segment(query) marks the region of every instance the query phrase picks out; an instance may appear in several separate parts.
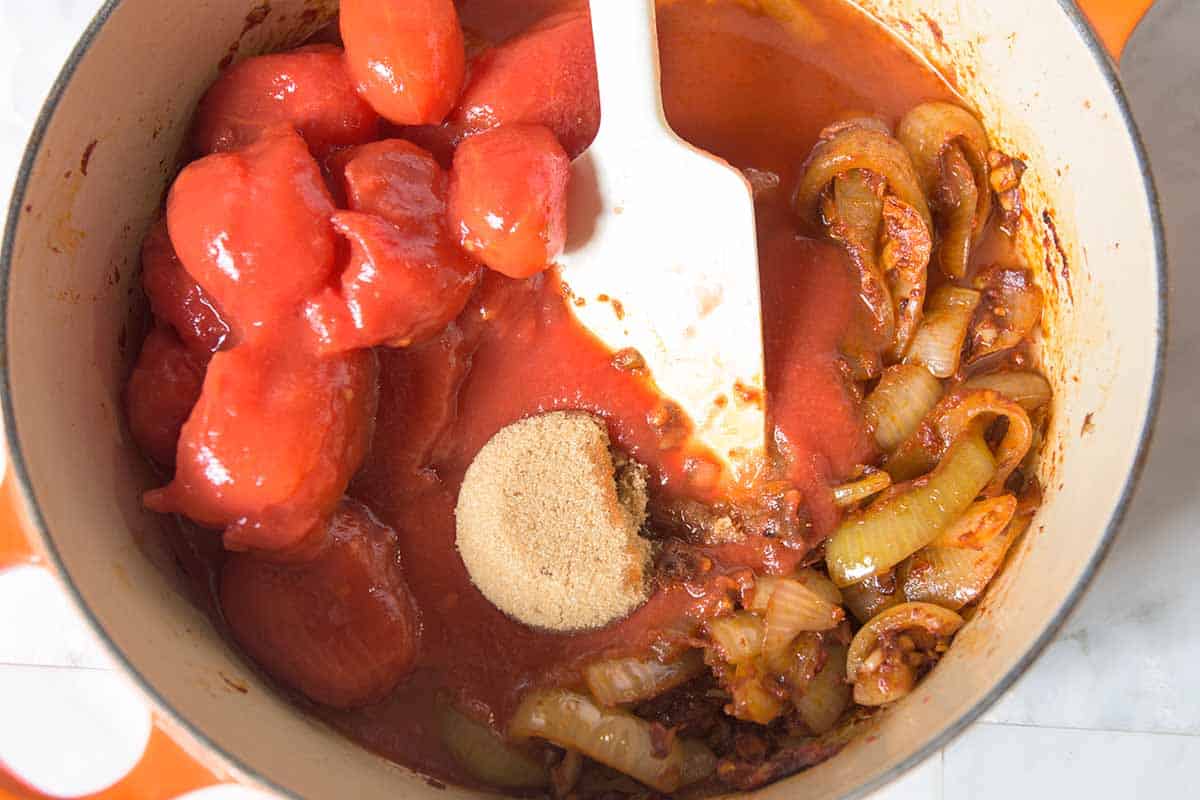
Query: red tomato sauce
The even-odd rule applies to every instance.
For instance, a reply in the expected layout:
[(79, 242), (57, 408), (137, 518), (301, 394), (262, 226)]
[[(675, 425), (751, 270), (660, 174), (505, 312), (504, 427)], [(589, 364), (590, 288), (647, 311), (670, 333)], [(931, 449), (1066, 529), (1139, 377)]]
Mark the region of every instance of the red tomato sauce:
[[(673, 418), (650, 379), (624, 367), (569, 313), (572, 302), (600, 302), (599, 298), (573, 298), (552, 271), (520, 281), (487, 271), (461, 313), (438, 337), (403, 348), (376, 348), (380, 367), (378, 410), (370, 451), (347, 491), (395, 532), (405, 579), (420, 617), (420, 642), (412, 671), (384, 701), (351, 711), (311, 706), (313, 711), (366, 747), (434, 776), (471, 784), (440, 743), (435, 713), (438, 697), (448, 697), (481, 718), (502, 726), (522, 693), (534, 685), (578, 683), (580, 667), (600, 657), (646, 652), (684, 641), (699, 621), (729, 608), (740, 571), (781, 572), (793, 568), (839, 521), (830, 490), (875, 456), (837, 350), (851, 323), (857, 283), (841, 250), (799, 233), (789, 198), (804, 158), (825, 125), (848, 112), (866, 112), (894, 123), (903, 111), (922, 101), (953, 98), (949, 87), (865, 16), (839, 0), (809, 0), (810, 24), (794, 31), (734, 0), (660, 2), (659, 27), (665, 106), (670, 123), (681, 136), (745, 169), (778, 179), (756, 195), (766, 334), (767, 410), (778, 462), (772, 476), (793, 487), (804, 535), (796, 541), (758, 537), (743, 545), (687, 546), (692, 562), (686, 578), (664, 578), (649, 601), (629, 617), (603, 630), (573, 635), (535, 631), (506, 617), (475, 589), (456, 550), (454, 508), (462, 476), (477, 452), (500, 428), (525, 416), (556, 409), (586, 409), (604, 419), (615, 443), (651, 470), (652, 504), (718, 500), (715, 460), (694, 442), (664, 449), (663, 442), (689, 430), (688, 423)], [(460, 0), (458, 7), (469, 53), (504, 40), (579, 2), (559, 0)], [(207, 603), (225, 555), (205, 543), (213, 534), (195, 531), (177, 539), (181, 562), (204, 589)], [(431, 131), (413, 129), (418, 142)]]

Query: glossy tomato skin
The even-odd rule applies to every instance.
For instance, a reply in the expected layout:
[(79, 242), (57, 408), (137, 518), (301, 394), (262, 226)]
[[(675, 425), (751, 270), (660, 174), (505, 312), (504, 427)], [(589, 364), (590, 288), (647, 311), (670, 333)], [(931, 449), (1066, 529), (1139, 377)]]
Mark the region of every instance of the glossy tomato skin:
[(479, 268), (464, 255), (440, 246), (446, 237), (409, 234), (382, 217), (354, 212), (340, 212), (333, 217), (335, 228), (349, 240), (351, 252), (339, 289), (327, 289), (306, 304), (304, 313), (316, 335), (320, 352), (337, 352), (360, 347), (383, 345), (402, 347), (434, 337), (463, 309), (478, 278)]
[(301, 564), (277, 564), (250, 554), (234, 554), (227, 559), (221, 574), (220, 594), (224, 615), (238, 644), (270, 675), (316, 702), (335, 707), (349, 708), (381, 701), (409, 672), (419, 654), (419, 616), (401, 570), (394, 531), (377, 521), (363, 504), (344, 498), (323, 534), (325, 541), (315, 557)]
[(135, 441), (144, 454), (160, 464), (171, 465), (175, 463), (177, 445), (181, 429), (200, 395), (207, 358), (198, 355), (187, 347), (170, 328), (159, 327), (152, 330), (146, 339), (125, 389), (125, 403), (131, 432)]
[(144, 240), (142, 250), (142, 283), (152, 311), (159, 319), (171, 326), (188, 347), (198, 354), (206, 356), (218, 350), (229, 336), (229, 329), (215, 303), (190, 275), (179, 260), (169, 238), (166, 222), (163, 218), (154, 224)]
[(254, 143), (271, 127), (281, 124), (291, 125), (299, 132), (318, 159), (339, 148), (371, 141), (379, 135), (380, 119), (368, 102), (359, 96), (347, 70), (342, 49), (329, 45), (314, 45), (283, 53), (264, 55), (243, 60), (225, 70), (204, 95), (197, 110), (192, 137), (194, 151), (199, 155), (234, 151)]
[(333, 216), (334, 227), (349, 244), (349, 256), (338, 287), (325, 290), (305, 304), (305, 314), (317, 337), (317, 347), (322, 353), (380, 345), (405, 346), (433, 337), (462, 310), (478, 278), (479, 268), (452, 239), (446, 221), (447, 175), (429, 153), (406, 141), (394, 139), (376, 142), (337, 154), (329, 163), (336, 190), (350, 210)]
[(204, 526), (223, 529), (226, 548), (281, 552), (295, 546), (331, 515), (355, 470), (361, 465), (372, 435), (378, 399), (378, 363), (373, 351), (361, 350), (324, 358), (312, 355), (303, 347), (245, 345), (215, 355), (210, 363), (200, 397), (181, 432), (174, 479), (166, 487), (147, 493), (144, 504), (161, 513), (181, 513)]
[(331, 171), (349, 210), (380, 216), (404, 230), (423, 232), (441, 227), (445, 211), (448, 176), (429, 152), (413, 143), (400, 139), (386, 139), (344, 151), (330, 160)]
[(335, 239), (329, 218), (335, 209), (318, 167), (300, 136), (291, 127), (276, 127), (266, 131), (256, 143), (238, 152), (209, 155), (186, 166), (174, 183), (167, 202), (167, 217), (171, 241), (186, 270), (218, 305), (231, 329), (233, 342), (253, 342), (273, 334), (280, 320), (294, 316), (303, 300), (325, 286), (334, 267)]
[(451, 176), (449, 218), (463, 248), (490, 268), (513, 278), (526, 278), (546, 269), (562, 252), (566, 236), (566, 192), (571, 162), (551, 130), (539, 125), (505, 125), (469, 138), (456, 149)]
[(463, 85), (465, 70), (464, 39), (453, 0), (341, 0), (340, 25), (349, 71), (360, 93), (380, 115), (397, 125), (439, 124), (454, 105)]
[(542, 124), (551, 129), (572, 159), (582, 153), (596, 136), (601, 114), (590, 18), (585, 8), (551, 16), (527, 31), (481, 54), (471, 65), (469, 82), (446, 126), (461, 136), (468, 136), (502, 125), (516, 123)]

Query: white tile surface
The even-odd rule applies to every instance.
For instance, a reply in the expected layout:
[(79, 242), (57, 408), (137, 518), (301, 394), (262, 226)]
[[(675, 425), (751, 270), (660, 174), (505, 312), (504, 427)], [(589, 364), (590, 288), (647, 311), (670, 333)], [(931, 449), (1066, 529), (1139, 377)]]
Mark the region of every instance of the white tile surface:
[(1196, 797), (1195, 766), (1200, 760), (1200, 738), (1190, 736), (1137, 734), (986, 724), (976, 725), (945, 750), (944, 797), (977, 800), (1011, 800), (1015, 798), (1109, 798)]
[(0, 666), (0, 762), (34, 788), (51, 797), (76, 797), (101, 791), (121, 779), (139, 762), (151, 734), (151, 717), (148, 709), (122, 674), (108, 671)]
[(18, 567), (0, 575), (0, 664), (88, 668), (105, 670), (114, 668), (112, 661), (102, 650), (95, 636), (71, 604), (59, 585), (45, 570), (35, 567)]
[[(1086, 795), (1097, 800), (1170, 794), (1185, 797), (1199, 794), (1189, 767), (1200, 762), (1200, 737), (1200, 730), (1200, 605), (1195, 540), (1200, 521), (1200, 479), (1192, 463), (1200, 447), (1200, 368), (1200, 315), (1191, 310), (1200, 299), (1200, 271), (1191, 263), (1200, 249), (1200, 158), (1195, 155), (1200, 139), (1200, 1), (1160, 0), (1126, 54), (1123, 78), (1150, 149), (1166, 211), (1169, 250), (1174, 260), (1168, 381), (1155, 446), (1137, 498), (1110, 557), (1091, 591), (1058, 639), (1020, 683), (985, 718), (990, 724), (977, 724), (942, 753), (931, 758), (870, 800), (949, 800)], [(0, 195), (6, 196), (28, 133), (45, 92), (100, 0), (0, 0)], [(69, 607), (43, 580), (12, 574), (0, 577), (0, 697), (29, 681), (83, 686), (98, 682), (121, 686), (119, 675), (87, 668), (109, 666)], [(0, 716), (0, 742), (13, 723), (11, 714)], [(37, 669), (3, 664), (43, 665)]]
[(191, 792), (180, 796), (175, 800), (272, 800), (273, 796), (260, 791), (232, 784), (222, 784)]
[(100, 5), (100, 0), (0, 0), (0, 133), (0, 189), (6, 205), (12, 179), (15, 174), (25, 142), (46, 93), (75, 43)]

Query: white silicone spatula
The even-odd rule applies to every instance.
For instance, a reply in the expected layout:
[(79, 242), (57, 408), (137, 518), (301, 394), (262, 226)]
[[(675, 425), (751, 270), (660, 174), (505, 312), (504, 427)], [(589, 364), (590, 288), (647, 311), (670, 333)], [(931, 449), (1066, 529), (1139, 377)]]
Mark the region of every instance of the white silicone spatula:
[[(699, 439), (709, 445), (737, 474), (752, 464), (764, 449), (762, 329), (753, 203), (750, 187), (741, 173), (720, 159), (683, 142), (667, 125), (662, 106), (653, 0), (591, 0), (591, 11), (601, 102), (601, 125), (593, 145), (572, 165), (568, 241), (561, 263), (563, 279), (584, 304), (573, 309), (582, 322), (612, 350), (637, 349), (662, 392), (677, 402), (694, 421)], [(618, 302), (596, 302), (604, 294)]]

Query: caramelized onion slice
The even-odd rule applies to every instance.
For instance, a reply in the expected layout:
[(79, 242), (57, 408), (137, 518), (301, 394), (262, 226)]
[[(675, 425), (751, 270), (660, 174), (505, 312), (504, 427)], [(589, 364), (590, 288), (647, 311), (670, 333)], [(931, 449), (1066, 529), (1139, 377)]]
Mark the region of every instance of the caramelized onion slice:
[(964, 389), (982, 389), (995, 391), (1016, 403), (1028, 412), (1036, 411), (1049, 403), (1052, 398), (1052, 391), (1047, 379), (1037, 372), (1007, 371), (978, 376), (970, 379), (963, 384)]
[[(957, 611), (964, 606), (977, 601), (1001, 567), (1010, 548), (1030, 524), (1033, 515), (1032, 510), (1014, 515), (1009, 513), (1009, 521), (979, 549), (955, 547), (930, 546), (914, 554), (899, 570), (905, 596), (912, 601), (928, 602)], [(1005, 496), (1011, 499), (1014, 512), (1017, 505), (1015, 497)], [(996, 498), (992, 503), (1006, 498)]]
[(540, 738), (567, 749), (575, 750), (590, 758), (628, 775), (660, 792), (671, 793), (686, 785), (702, 780), (713, 773), (716, 763), (715, 756), (702, 742), (677, 738), (671, 741), (664, 757), (657, 757), (651, 724), (620, 709), (604, 709), (584, 695), (561, 689), (532, 691), (525, 696), (510, 722), (509, 735), (517, 739)]
[(934, 377), (949, 378), (957, 372), (963, 347), (972, 318), (980, 301), (980, 293), (974, 290), (951, 286), (943, 286), (933, 293), (926, 305), (924, 320), (916, 331), (904, 361), (925, 366)]
[(1017, 498), (1011, 494), (983, 500), (973, 503), (960, 518), (930, 543), (930, 547), (966, 548), (977, 551), (982, 549), (1008, 526), (1017, 508)]
[(821, 735), (833, 729), (841, 718), (851, 699), (851, 688), (846, 678), (847, 645), (834, 641), (826, 644), (826, 662), (811, 680), (793, 690), (793, 701), (798, 715), (813, 735)]
[(796, 571), (793, 578), (820, 597), (834, 605), (841, 605), (843, 601), (840, 590), (828, 577), (812, 568), (803, 568)]
[(898, 585), (895, 572), (889, 571), (880, 575), (870, 576), (855, 584), (846, 586), (841, 589), (846, 607), (860, 623), (865, 623), (882, 611), (904, 602), (905, 599)]
[(829, 579), (810, 567), (802, 567), (790, 576), (784, 577), (769, 575), (757, 576), (754, 585), (745, 596), (745, 608), (760, 614), (766, 614), (770, 604), (770, 599), (781, 581), (790, 581), (798, 583), (828, 603), (841, 606), (841, 592)]
[(981, 426), (973, 426), (954, 442), (931, 474), (904, 487), (896, 487), (889, 495), (843, 521), (826, 544), (826, 561), (831, 579), (839, 586), (846, 586), (893, 567), (934, 539), (966, 510), (996, 472), (996, 461), (984, 440)]
[(907, 348), (921, 317), (932, 238), (932, 217), (911, 160), (885, 124), (875, 118), (855, 118), (827, 126), (805, 164), (794, 202), (797, 213), (811, 224), (822, 223), (831, 239), (842, 243), (859, 270), (859, 293), (865, 317), (860, 326), (865, 330), (842, 344), (855, 378), (867, 380), (878, 375), (882, 362), (898, 361)]
[(752, 613), (743, 611), (727, 616), (712, 619), (707, 624), (708, 635), (722, 658), (732, 664), (745, 663), (758, 657), (763, 652), (763, 641), (765, 637), (765, 625), (762, 618)]
[[(952, 143), (946, 147), (941, 156), (942, 178), (933, 202), (942, 222), (941, 239), (938, 249), (938, 262), (944, 274), (952, 278), (963, 278), (966, 274), (972, 250), (977, 238), (978, 233), (975, 229), (976, 214), (981, 190), (962, 150), (957, 144)], [(985, 184), (982, 192), (987, 196), (988, 190)]]
[(869, 318), (872, 331), (880, 343), (890, 344), (894, 339), (895, 319), (891, 296), (877, 256), (883, 215), (885, 183), (883, 179), (863, 170), (856, 169), (834, 178), (822, 212), (830, 238), (843, 244), (859, 271), (859, 298)]
[(865, 624), (856, 634), (849, 647), (846, 667), (847, 679), (853, 684), (854, 700), (861, 705), (875, 706), (894, 702), (910, 692), (915, 684), (918, 671), (928, 668), (948, 645), (950, 637), (964, 624), (962, 619), (956, 612), (929, 603), (907, 602), (884, 611)]
[(877, 386), (863, 402), (863, 414), (881, 450), (890, 453), (915, 433), (922, 420), (937, 404), (942, 395), (941, 383), (926, 369), (919, 364), (903, 364), (890, 367), (883, 373)]
[(926, 198), (909, 155), (902, 145), (889, 134), (885, 125), (874, 119), (853, 119), (827, 127), (803, 166), (803, 175), (794, 198), (794, 207), (801, 219), (816, 223), (821, 207), (821, 197), (835, 178), (853, 170), (864, 170), (886, 179), (891, 194), (918, 211), (928, 229), (934, 230)]
[(1023, 161), (996, 150), (990, 150), (987, 155), (988, 165), (990, 169), (990, 185), (996, 196), (996, 202), (999, 207), (999, 217), (1001, 228), (1011, 235), (1015, 233), (1018, 227), (1023, 207), (1020, 187), (1021, 179), (1027, 168)]
[(1021, 406), (991, 390), (955, 391), (935, 413), (937, 430), (943, 443), (951, 443), (967, 430), (980, 424), (989, 425), (999, 417), (1006, 417), (1007, 425), (1004, 435), (995, 449), (996, 461), (995, 473), (982, 492), (990, 497), (1002, 494), (1007, 480), (1029, 451), (1033, 438), (1033, 426), (1028, 415)]
[(785, 649), (799, 633), (831, 630), (844, 619), (844, 611), (837, 605), (831, 603), (798, 581), (785, 578), (779, 578), (774, 581), (765, 615), (765, 634), (762, 645), (763, 653), (768, 655)]
[(767, 611), (774, 590), (781, 580), (791, 580), (800, 584), (828, 603), (836, 606), (843, 604), (840, 589), (828, 578), (813, 568), (801, 568), (786, 578), (771, 576), (760, 576), (756, 578), (754, 586), (746, 598), (745, 605), (747, 609), (763, 614)]
[(786, 704), (782, 698), (768, 689), (763, 679), (767, 677), (757, 664), (737, 664), (732, 680), (727, 685), (732, 701), (725, 706), (725, 711), (733, 717), (763, 725), (769, 724), (783, 713)]
[(997, 471), (983, 492), (989, 497), (1001, 494), (1009, 477), (1032, 447), (1034, 430), (1030, 418), (1021, 406), (992, 390), (960, 388), (946, 394), (913, 435), (901, 445), (885, 464), (885, 468), (896, 482), (911, 479), (930, 471), (938, 461), (947, 447), (970, 426), (977, 424), (989, 425), (1001, 416), (1007, 420), (1003, 436), (996, 448)]
[(939, 219), (942, 244), (939, 248), (938, 259), (943, 271), (951, 277), (962, 277), (965, 273), (971, 247), (979, 241), (991, 212), (992, 202), (988, 155), (990, 149), (986, 132), (975, 115), (956, 105), (940, 101), (917, 105), (902, 119), (897, 129), (897, 138), (910, 155), (924, 194), (930, 198)]
[(803, 685), (814, 677), (824, 661), (824, 651), (821, 632), (806, 632), (798, 635), (787, 647), (763, 657), (762, 665), (771, 676), (781, 677), (793, 688)]
[(1009, 541), (1008, 536), (995, 537), (982, 551), (949, 547), (926, 547), (910, 557), (900, 569), (905, 596), (910, 600), (931, 603), (956, 611), (978, 598), (1002, 563)]
[(677, 660), (665, 663), (652, 659), (622, 658), (594, 662), (585, 669), (585, 679), (589, 691), (598, 702), (606, 706), (614, 706), (639, 702), (659, 695), (688, 681), (704, 672), (705, 667), (700, 650), (690, 650)]
[(889, 286), (895, 318), (895, 331), (889, 360), (895, 362), (903, 358), (922, 319), (927, 285), (927, 271), (932, 249), (932, 233), (925, 225), (916, 209), (890, 196), (885, 198), (882, 211), (883, 225), (879, 264)]
[(1041, 289), (1034, 284), (1032, 273), (1027, 270), (993, 266), (981, 272), (974, 281), (975, 287), (981, 291), (981, 302), (971, 329), (968, 363), (974, 363), (987, 356), (1016, 346), (1031, 334), (1041, 319), (1043, 297)]
[(834, 502), (839, 508), (850, 508), (883, 491), (891, 485), (891, 477), (887, 472), (877, 471), (868, 474), (856, 481), (837, 486), (833, 488)]
[(545, 786), (548, 780), (546, 771), (537, 760), (507, 743), (487, 726), (468, 717), (447, 704), (439, 704), (438, 711), (439, 730), (445, 747), (459, 764), (474, 777), (485, 783), (506, 788), (536, 788)]

